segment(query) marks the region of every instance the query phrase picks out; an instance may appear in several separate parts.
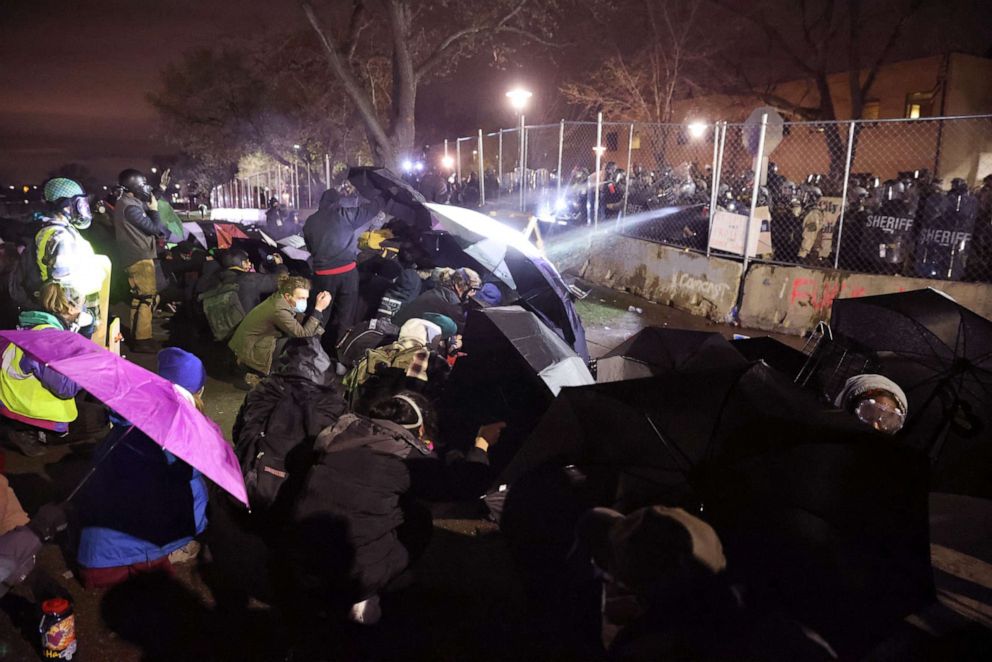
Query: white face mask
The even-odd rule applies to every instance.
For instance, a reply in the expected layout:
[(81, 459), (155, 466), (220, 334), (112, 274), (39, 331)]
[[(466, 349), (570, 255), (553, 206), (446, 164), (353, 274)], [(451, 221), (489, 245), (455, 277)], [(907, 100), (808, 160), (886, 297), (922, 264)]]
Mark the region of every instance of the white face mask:
[(307, 300), (295, 300), (295, 311), (302, 314), (306, 312), (307, 306)]
[(84, 310), (80, 313), (75, 321), (71, 325), (71, 331), (75, 332), (82, 328), (88, 327), (95, 321), (91, 314)]

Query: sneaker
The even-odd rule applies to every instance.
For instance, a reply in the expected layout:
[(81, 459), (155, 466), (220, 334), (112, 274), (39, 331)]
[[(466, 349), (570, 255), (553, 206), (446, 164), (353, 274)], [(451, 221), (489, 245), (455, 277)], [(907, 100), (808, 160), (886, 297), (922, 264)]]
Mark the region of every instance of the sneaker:
[(173, 564), (181, 564), (196, 559), (200, 551), (201, 547), (200, 543), (195, 540), (192, 540), (184, 546), (172, 552), (168, 555), (169, 561)]
[(14, 446), (24, 455), (28, 457), (38, 457), (44, 455), (47, 451), (45, 432), (41, 430), (7, 430), (7, 440)]
[(379, 595), (375, 595), (363, 601), (354, 604), (350, 609), (348, 616), (348, 620), (356, 624), (372, 626), (378, 623), (382, 616)]

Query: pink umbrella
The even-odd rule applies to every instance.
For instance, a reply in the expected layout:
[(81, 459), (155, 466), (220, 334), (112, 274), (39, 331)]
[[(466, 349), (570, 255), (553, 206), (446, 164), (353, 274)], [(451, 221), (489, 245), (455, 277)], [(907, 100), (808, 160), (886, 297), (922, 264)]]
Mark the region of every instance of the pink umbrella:
[(231, 495), (248, 506), (248, 500), (239, 462), (217, 425), (203, 415), (174, 389), (171, 382), (96, 345), (79, 334), (52, 329), (35, 330), (1, 330), (0, 336), (21, 348), (53, 370), (72, 380), (138, 428), (162, 447), (194, 467)]

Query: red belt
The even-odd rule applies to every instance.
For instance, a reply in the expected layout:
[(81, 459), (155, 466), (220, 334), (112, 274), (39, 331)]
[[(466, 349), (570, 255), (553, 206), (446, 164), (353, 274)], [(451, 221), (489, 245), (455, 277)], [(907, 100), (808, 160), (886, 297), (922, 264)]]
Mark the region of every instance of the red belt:
[(314, 271), (315, 275), (327, 276), (334, 275), (339, 275), (350, 271), (356, 268), (356, 262), (352, 262), (348, 264), (340, 267)]

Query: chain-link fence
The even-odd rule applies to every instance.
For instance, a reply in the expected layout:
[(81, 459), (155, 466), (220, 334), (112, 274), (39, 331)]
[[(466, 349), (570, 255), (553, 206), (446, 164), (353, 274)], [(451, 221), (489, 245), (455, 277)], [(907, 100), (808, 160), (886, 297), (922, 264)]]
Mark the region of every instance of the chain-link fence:
[(733, 259), (842, 269), (850, 271), (949, 280), (992, 281), (992, 116), (829, 122), (670, 124), (575, 122), (517, 128), (461, 139), (461, 155), (452, 177), (462, 188), (486, 190), (460, 200), (521, 211), (542, 221), (546, 241), (577, 227), (615, 221), (618, 231), (633, 237)]

